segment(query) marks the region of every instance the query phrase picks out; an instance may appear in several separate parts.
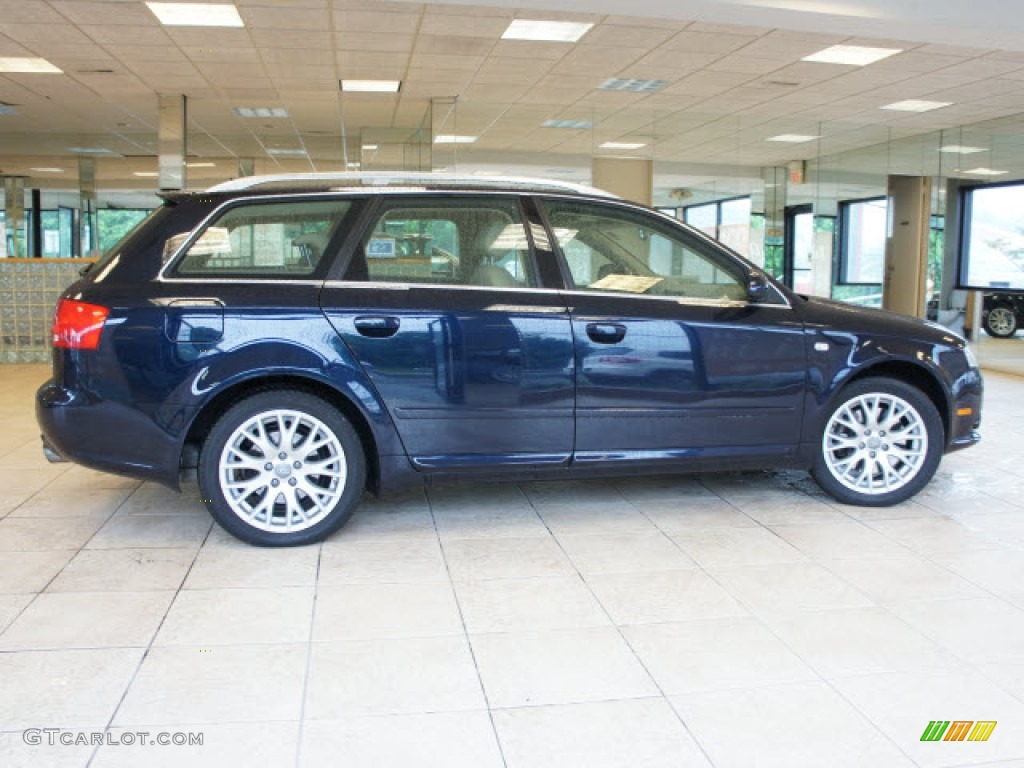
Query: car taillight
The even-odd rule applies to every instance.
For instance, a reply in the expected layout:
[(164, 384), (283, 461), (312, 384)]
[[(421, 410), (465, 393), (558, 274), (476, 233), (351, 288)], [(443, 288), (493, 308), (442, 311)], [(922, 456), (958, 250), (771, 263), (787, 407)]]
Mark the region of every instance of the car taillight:
[(52, 330), (52, 342), (54, 347), (70, 349), (92, 350), (97, 348), (105, 321), (109, 313), (109, 309), (98, 305), (67, 299), (61, 299), (56, 307)]

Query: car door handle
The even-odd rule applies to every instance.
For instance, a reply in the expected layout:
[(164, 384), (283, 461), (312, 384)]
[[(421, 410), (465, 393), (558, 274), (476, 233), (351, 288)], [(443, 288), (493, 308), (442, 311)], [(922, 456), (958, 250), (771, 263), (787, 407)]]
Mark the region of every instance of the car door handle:
[(591, 340), (597, 343), (608, 344), (613, 344), (622, 341), (626, 334), (626, 326), (615, 323), (589, 323), (586, 327), (587, 333)]
[(354, 319), (354, 325), (356, 329), (361, 335), (372, 338), (384, 338), (392, 336), (398, 331), (400, 324), (399, 318), (390, 316), (365, 316)]

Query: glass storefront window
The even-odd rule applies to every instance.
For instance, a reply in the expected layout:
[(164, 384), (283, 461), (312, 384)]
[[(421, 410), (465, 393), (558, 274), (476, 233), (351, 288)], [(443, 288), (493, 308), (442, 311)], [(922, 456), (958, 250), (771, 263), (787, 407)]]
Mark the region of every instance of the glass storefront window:
[(887, 198), (874, 198), (865, 200), (840, 202), (841, 240), (839, 283), (843, 284), (880, 286), (883, 280), (887, 226)]

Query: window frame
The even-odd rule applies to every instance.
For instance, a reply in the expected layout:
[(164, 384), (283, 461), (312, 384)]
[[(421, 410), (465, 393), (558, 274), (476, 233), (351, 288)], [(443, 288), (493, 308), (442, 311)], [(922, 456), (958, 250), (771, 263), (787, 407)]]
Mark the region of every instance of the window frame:
[[(699, 297), (635, 294), (613, 291), (592, 290), (577, 287), (567, 259), (555, 234), (550, 215), (551, 205), (583, 205), (596, 209), (624, 213), (628, 216), (648, 220), (651, 228), (671, 239), (678, 239), (681, 245), (713, 262), (720, 260), (738, 270), (741, 286), (746, 286), (751, 274), (764, 272), (712, 238), (681, 220), (653, 209), (616, 200), (580, 199), (547, 194), (534, 196), (534, 201), (563, 276), (565, 290), (596, 296), (669, 301), (681, 304), (697, 304), (721, 306), (727, 304), (750, 304), (749, 299), (735, 300), (722, 300)], [(769, 280), (771, 298), (757, 303), (758, 306), (791, 306), (788, 297)], [(728, 267), (714, 267), (730, 272)]]
[[(345, 245), (327, 279), (332, 283), (347, 286), (360, 286), (463, 290), (518, 291), (548, 291), (552, 290), (538, 254), (533, 228), (536, 219), (523, 195), (508, 191), (482, 192), (440, 192), (418, 191), (398, 194), (380, 194), (369, 201), (351, 232), (352, 236)], [(391, 280), (353, 279), (350, 272), (360, 259), (368, 267), (363, 249), (379, 220), (388, 210), (403, 207), (437, 207), (461, 201), (474, 201), (493, 200), (510, 204), (518, 212), (528, 245), (526, 256), (536, 285), (518, 286), (488, 286), (461, 282), (449, 283)]]
[(956, 219), (957, 223), (954, 288), (958, 290), (980, 291), (990, 293), (1020, 293), (1022, 289), (1010, 287), (980, 286), (972, 285), (968, 280), (970, 261), (969, 245), (971, 238), (971, 224), (973, 209), (973, 193), (979, 190), (984, 190), (1015, 186), (1024, 188), (1024, 178), (1005, 181), (984, 183), (976, 183), (960, 186), (957, 192), (958, 209)]
[(872, 287), (881, 287), (884, 281), (884, 253), (883, 256), (882, 279), (876, 282), (866, 282), (850, 281), (846, 279), (847, 269), (849, 262), (849, 250), (848, 237), (849, 231), (848, 214), (853, 205), (882, 201), (886, 202), (888, 217), (888, 198), (885, 194), (866, 198), (860, 198), (839, 201), (836, 219), (836, 236), (834, 273), (832, 282), (833, 286)]
[[(162, 266), (157, 279), (161, 281), (198, 282), (276, 282), (295, 283), (322, 282), (344, 255), (342, 251), (350, 233), (357, 229), (367, 205), (368, 195), (341, 195), (334, 193), (314, 193), (310, 194), (290, 194), (254, 195), (227, 199), (213, 208), (188, 235)], [(205, 232), (233, 210), (240, 207), (308, 202), (333, 202), (350, 202), (350, 209), (342, 216), (315, 269), (308, 273), (283, 273), (272, 274), (211, 272), (206, 274), (183, 274), (177, 271), (194, 243), (201, 239)]]

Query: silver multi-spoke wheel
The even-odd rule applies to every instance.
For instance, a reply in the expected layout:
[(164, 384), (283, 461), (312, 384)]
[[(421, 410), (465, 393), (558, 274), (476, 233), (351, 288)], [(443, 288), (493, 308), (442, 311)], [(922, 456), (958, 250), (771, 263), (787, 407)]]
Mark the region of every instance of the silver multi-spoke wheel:
[(850, 398), (833, 413), (825, 428), (822, 440), (823, 461), (833, 477), (845, 487), (857, 493), (875, 496), (900, 490), (917, 477), (928, 456), (929, 440), (928, 429), (919, 411), (905, 400), (892, 394), (873, 392)]
[(1011, 336), (1016, 332), (1017, 326), (1017, 321), (1016, 316), (1011, 308), (1003, 306), (996, 306), (989, 311), (986, 320), (986, 330), (996, 337), (1007, 337)]
[(346, 488), (347, 470), (346, 455), (340, 439), (324, 422), (307, 413), (288, 409), (275, 409), (262, 412), (246, 420), (231, 432), (220, 454), (218, 469), (219, 485), (231, 510), (248, 525), (268, 532), (287, 533), (302, 531), (320, 523), (333, 509)]

